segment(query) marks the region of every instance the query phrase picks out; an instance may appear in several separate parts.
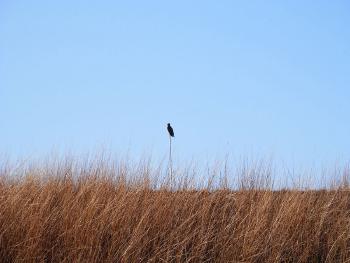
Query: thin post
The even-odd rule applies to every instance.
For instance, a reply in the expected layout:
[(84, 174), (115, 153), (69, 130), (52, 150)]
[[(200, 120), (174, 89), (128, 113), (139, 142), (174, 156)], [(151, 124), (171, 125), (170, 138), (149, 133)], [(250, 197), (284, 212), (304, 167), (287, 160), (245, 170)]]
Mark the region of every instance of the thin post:
[(172, 139), (170, 135), (169, 136), (169, 146), (170, 144), (169, 153), (169, 163), (170, 179), (170, 184), (172, 184), (173, 180), (173, 175), (172, 160)]

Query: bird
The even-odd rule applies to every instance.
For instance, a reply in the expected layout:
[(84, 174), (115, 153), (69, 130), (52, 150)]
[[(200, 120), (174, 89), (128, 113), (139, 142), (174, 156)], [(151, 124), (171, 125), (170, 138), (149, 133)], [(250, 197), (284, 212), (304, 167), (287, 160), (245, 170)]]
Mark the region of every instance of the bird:
[(169, 122), (167, 125), (167, 129), (169, 133), (169, 134), (171, 137), (175, 137), (174, 134), (173, 128), (171, 126)]

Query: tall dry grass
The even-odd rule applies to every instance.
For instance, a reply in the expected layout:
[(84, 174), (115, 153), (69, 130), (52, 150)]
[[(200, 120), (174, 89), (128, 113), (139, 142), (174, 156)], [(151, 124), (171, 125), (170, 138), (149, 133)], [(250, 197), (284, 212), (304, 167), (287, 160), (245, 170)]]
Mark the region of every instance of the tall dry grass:
[(195, 184), (195, 169), (186, 169), (173, 175), (180, 178), (176, 184), (170, 186), (161, 168), (151, 168), (148, 162), (139, 165), (107, 164), (102, 161), (94, 163), (77, 164), (73, 162), (55, 162), (17, 167), (4, 166), (1, 171), (0, 190), (0, 262), (347, 262), (350, 258), (350, 196), (346, 187), (318, 190), (274, 190), (270, 187), (271, 181), (268, 170), (261, 167), (257, 170), (244, 170), (237, 188), (228, 187), (226, 169), (222, 173), (214, 170), (223, 176), (213, 184), (215, 175), (205, 185)]

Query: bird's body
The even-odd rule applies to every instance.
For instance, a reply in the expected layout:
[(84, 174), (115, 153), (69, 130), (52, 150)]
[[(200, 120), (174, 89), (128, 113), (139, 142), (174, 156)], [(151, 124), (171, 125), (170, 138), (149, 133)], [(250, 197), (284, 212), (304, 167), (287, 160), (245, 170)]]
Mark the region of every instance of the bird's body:
[(167, 125), (167, 129), (169, 133), (170, 136), (173, 137), (174, 137), (174, 133), (173, 129), (170, 124), (169, 122)]

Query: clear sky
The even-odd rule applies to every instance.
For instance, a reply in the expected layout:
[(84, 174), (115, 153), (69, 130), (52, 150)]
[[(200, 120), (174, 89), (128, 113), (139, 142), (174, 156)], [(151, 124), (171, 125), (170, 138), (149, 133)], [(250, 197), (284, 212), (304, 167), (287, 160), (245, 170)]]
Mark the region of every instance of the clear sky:
[(151, 153), (155, 156), (165, 156), (168, 148), (167, 122), (171, 123), (175, 129), (174, 155), (181, 160), (215, 158), (226, 154), (270, 156), (296, 165), (301, 164), (329, 163), (350, 160), (350, 1), (104, 1), (19, 1), (1, 0), (0, 5), (0, 152), (16, 156), (26, 155), (35, 156), (45, 155), (53, 150), (82, 152), (105, 147), (117, 153), (128, 153), (133, 156)]

